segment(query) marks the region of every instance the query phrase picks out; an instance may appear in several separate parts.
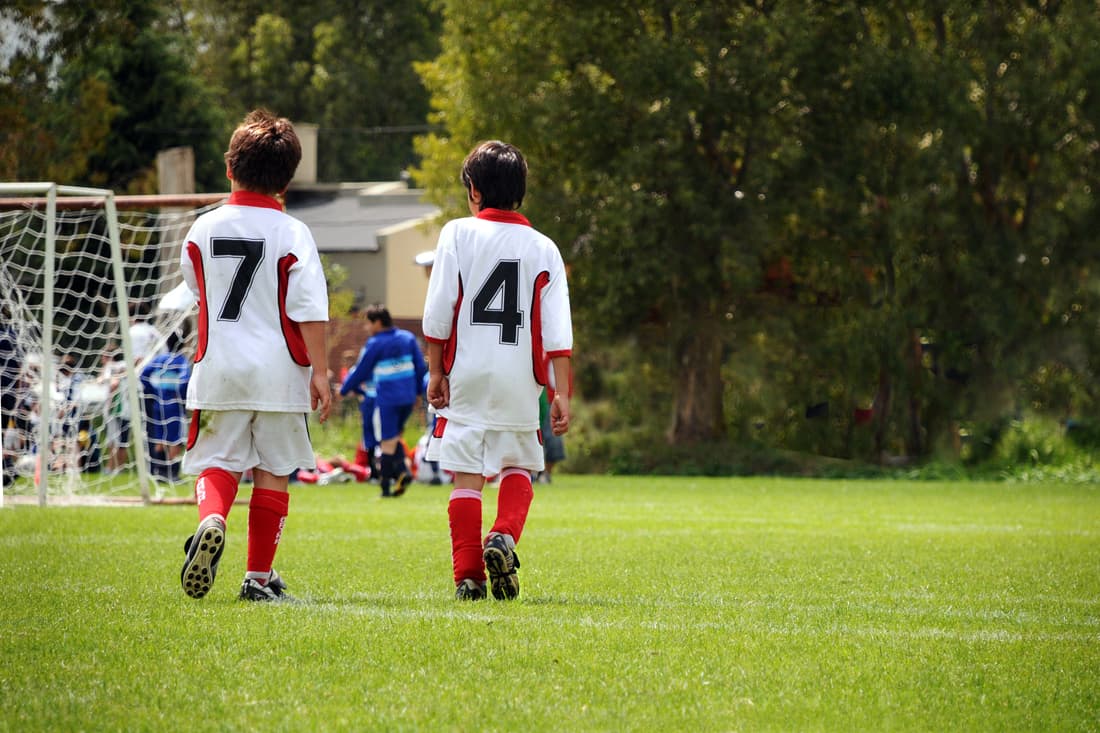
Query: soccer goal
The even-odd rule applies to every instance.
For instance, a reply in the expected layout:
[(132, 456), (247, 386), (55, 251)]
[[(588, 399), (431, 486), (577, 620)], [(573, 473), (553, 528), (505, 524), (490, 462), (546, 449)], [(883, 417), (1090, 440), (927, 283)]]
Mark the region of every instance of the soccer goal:
[(180, 281), (178, 261), (182, 240), (195, 217), (219, 205), (226, 195), (156, 196), (116, 196), (110, 190), (41, 183), (0, 183), (0, 382), (3, 465), (0, 499), (35, 501), (39, 504), (160, 499), (177, 479), (187, 418), (182, 403), (195, 336), (193, 299)]

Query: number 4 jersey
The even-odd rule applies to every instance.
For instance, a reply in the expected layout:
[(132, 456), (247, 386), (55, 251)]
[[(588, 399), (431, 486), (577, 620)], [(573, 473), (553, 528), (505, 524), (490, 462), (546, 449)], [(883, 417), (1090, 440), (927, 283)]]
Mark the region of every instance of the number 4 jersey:
[(439, 414), (458, 423), (493, 430), (536, 430), (539, 426), (539, 394), (548, 381), (544, 352), (552, 357), (572, 354), (572, 328), (566, 275), (560, 252), (552, 241), (531, 227), (526, 218), (515, 212), (485, 208), (478, 216), (452, 220), (443, 226), (437, 247), (424, 309), (423, 329), (426, 339), (444, 344), (444, 371), (449, 377), (450, 405)]
[(274, 197), (236, 190), (225, 205), (196, 219), (187, 235), (180, 259), (182, 277), (199, 300), (198, 341), (187, 396), (188, 409), (239, 410), (274, 412), (309, 412), (310, 359), (297, 323), (329, 320), (327, 287), (316, 246), (307, 226), (284, 212)]

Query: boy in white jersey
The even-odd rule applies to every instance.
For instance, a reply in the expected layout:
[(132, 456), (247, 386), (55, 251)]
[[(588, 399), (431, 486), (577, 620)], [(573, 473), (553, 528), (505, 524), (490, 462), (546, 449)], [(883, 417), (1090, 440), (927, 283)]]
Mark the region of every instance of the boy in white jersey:
[[(426, 457), (455, 475), (448, 507), (456, 597), (461, 601), (485, 598), (486, 569), (494, 598), (511, 600), (519, 594), (517, 547), (533, 496), (531, 474), (544, 470), (544, 462), (539, 425), (539, 396), (548, 381), (547, 362), (561, 388), (550, 406), (553, 433), (560, 436), (568, 430), (570, 418), (569, 392), (572, 326), (564, 263), (555, 244), (517, 212), (525, 195), (527, 164), (519, 150), (506, 142), (491, 141), (478, 144), (465, 159), (461, 172), (472, 217), (449, 221), (441, 230), (425, 303), (423, 329), (429, 348), (427, 398), (439, 414)], [(500, 475), (496, 520), (487, 537), (482, 538), (482, 491), (487, 476)]]
[(197, 298), (199, 338), (186, 403), (192, 414), (183, 471), (198, 476), (195, 488), (200, 520), (196, 533), (185, 543), (186, 560), (181, 571), (181, 583), (188, 596), (201, 599), (211, 588), (224, 547), (226, 520), (236, 496), (242, 474), (251, 468), (254, 484), (249, 505), (246, 575), (239, 596), (242, 600), (271, 601), (283, 596), (287, 586), (271, 567), (289, 507), (288, 478), (295, 469), (316, 467), (305, 413), (318, 408), (321, 423), (328, 419), (332, 391), (327, 376), (326, 325), (328, 317), (327, 286), (314, 240), (305, 224), (286, 214), (277, 198), (285, 192), (301, 158), (301, 145), (290, 122), (259, 109), (250, 113), (234, 132), (225, 158), (232, 191), (227, 204), (198, 218), (187, 234), (180, 261), (183, 278)]

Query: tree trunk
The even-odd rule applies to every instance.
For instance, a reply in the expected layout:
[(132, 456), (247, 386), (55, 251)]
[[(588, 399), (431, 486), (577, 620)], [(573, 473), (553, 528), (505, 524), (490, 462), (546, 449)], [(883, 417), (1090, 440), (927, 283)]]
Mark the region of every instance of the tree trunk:
[(668, 434), (668, 441), (675, 446), (716, 439), (722, 436), (725, 431), (723, 408), (723, 386), (721, 378), (721, 364), (722, 350), (720, 336), (712, 330), (703, 330), (685, 338), (677, 344), (677, 363), (680, 369), (672, 377), (678, 381), (673, 422)]

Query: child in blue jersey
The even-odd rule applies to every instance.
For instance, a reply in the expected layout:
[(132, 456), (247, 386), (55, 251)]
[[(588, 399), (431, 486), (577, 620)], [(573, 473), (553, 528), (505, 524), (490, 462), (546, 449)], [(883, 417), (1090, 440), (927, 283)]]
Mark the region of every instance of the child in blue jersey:
[(373, 382), (375, 391), (374, 432), (380, 447), (380, 481), (382, 497), (401, 496), (413, 479), (405, 464), (405, 454), (401, 437), (406, 423), (416, 404), (428, 368), (415, 336), (409, 331), (395, 327), (390, 313), (383, 304), (374, 304), (367, 309), (370, 336), (356, 364), (346, 377), (340, 389), (341, 395), (346, 395), (365, 383)]

